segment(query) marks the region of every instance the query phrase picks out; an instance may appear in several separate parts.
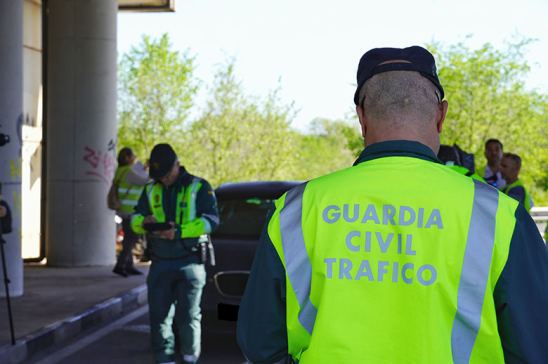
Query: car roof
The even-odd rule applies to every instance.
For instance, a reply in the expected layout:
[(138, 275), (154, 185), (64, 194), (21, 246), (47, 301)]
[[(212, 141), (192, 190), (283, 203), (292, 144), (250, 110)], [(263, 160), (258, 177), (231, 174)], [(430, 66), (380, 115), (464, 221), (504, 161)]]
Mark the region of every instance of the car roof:
[(245, 182), (227, 183), (223, 184), (216, 189), (215, 193), (218, 199), (228, 200), (233, 199), (241, 199), (257, 197), (258, 198), (262, 198), (277, 199), (287, 191), (292, 188), (302, 183), (298, 181), (256, 181), (252, 182)]

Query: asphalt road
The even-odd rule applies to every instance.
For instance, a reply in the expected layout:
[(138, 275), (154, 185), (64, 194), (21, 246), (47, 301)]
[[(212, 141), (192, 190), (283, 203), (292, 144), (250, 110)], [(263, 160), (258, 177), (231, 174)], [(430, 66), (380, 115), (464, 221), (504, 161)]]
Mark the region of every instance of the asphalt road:
[[(104, 363), (127, 364), (154, 363), (150, 347), (149, 334), (148, 307), (145, 306), (99, 329), (80, 337), (62, 348), (55, 349), (31, 361), (32, 364), (47, 364), (56, 363), (67, 364)], [(204, 316), (202, 324), (202, 353), (199, 364), (215, 364), (219, 363), (236, 364), (246, 363), (236, 343), (234, 322), (220, 321), (214, 318)]]

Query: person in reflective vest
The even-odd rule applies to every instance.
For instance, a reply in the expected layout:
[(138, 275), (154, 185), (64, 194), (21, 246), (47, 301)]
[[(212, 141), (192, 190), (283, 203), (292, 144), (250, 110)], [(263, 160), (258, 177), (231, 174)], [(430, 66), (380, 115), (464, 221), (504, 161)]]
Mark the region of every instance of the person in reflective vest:
[(517, 154), (509, 153), (505, 153), (503, 156), (500, 167), (502, 175), (506, 182), (506, 185), (500, 190), (504, 193), (520, 202), (528, 212), (533, 206), (533, 200), (522, 182), (519, 178), (519, 174), (521, 167), (521, 159)]
[(140, 236), (135, 234), (131, 227), (131, 216), (142, 192), (144, 186), (149, 180), (147, 173), (143, 165), (137, 159), (131, 148), (125, 147), (118, 152), (118, 166), (115, 173), (114, 182), (117, 187), (117, 194), (119, 198), (120, 207), (115, 213), (122, 218), (122, 225), (124, 236), (122, 243), (122, 249), (118, 256), (113, 272), (124, 277), (131, 275), (140, 275), (143, 273), (135, 268), (133, 263), (133, 255), (132, 251)]
[(458, 165), (452, 164), (448, 163), (450, 164), (446, 164), (447, 167), (458, 173), (482, 182), (486, 183), (486, 181), (480, 176), (476, 173), (471, 171), (465, 167)]
[(548, 358), (546, 339), (548, 291), (548, 252), (529, 214), (515, 201), (489, 185), (456, 173), (440, 163), (436, 154), (448, 105), (436, 73), (434, 58), (425, 48), (415, 46), (407, 48), (376, 48), (365, 53), (359, 63), (354, 100), (366, 147), (353, 166), (299, 185), (280, 198), (259, 243), (239, 311), (236, 339), (247, 359), (255, 363), (390, 363), (488, 363), (519, 362), (542, 363)]
[[(220, 224), (214, 192), (206, 180), (189, 174), (180, 164), (172, 147), (168, 144), (158, 144), (152, 149), (149, 164), (149, 173), (154, 182), (147, 184), (140, 198), (132, 219), (132, 228), (137, 233), (147, 233), (147, 246), (151, 260), (151, 264), (147, 280), (149, 312), (152, 347), (156, 363), (174, 363), (178, 350), (182, 356), (182, 363), (196, 363), (200, 355), (201, 327), (201, 317), (200, 304), (202, 291), (206, 281), (206, 275), (199, 248), (200, 239), (204, 239)], [(175, 348), (175, 336), (172, 329), (174, 319), (177, 330), (179, 349)]]

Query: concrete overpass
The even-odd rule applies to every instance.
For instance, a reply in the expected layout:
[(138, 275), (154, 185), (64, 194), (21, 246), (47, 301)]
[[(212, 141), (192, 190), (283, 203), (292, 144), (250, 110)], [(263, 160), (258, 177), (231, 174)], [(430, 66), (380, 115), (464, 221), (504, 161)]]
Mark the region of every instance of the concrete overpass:
[(47, 259), (47, 265), (70, 267), (114, 264), (115, 257), (113, 212), (107, 209), (105, 198), (115, 169), (117, 108), (117, 11), (174, 11), (174, 0), (0, 0), (0, 133), (10, 136), (11, 142), (0, 148), (0, 182), (3, 186), (2, 198), (12, 207), (15, 232), (5, 235), (8, 275), (11, 280), (10, 294), (16, 296), (23, 295), (23, 258), (38, 260)]

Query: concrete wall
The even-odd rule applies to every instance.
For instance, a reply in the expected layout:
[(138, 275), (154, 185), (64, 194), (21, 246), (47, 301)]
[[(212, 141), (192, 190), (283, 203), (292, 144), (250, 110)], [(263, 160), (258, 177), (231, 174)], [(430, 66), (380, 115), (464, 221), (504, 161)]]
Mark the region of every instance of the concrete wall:
[(40, 254), (41, 202), (42, 145), (42, 59), (43, 55), (42, 46), (42, 2), (38, 0), (25, 0), (23, 6), (23, 93), (22, 162), (22, 258), (37, 258)]
[(65, 266), (108, 265), (114, 263), (115, 241), (114, 213), (106, 208), (106, 197), (115, 169), (116, 117), (116, 87), (117, 51), (116, 44), (117, 0), (49, 0), (48, 4), (47, 114), (47, 142), (46, 149), (47, 167), (46, 248), (48, 265)]
[[(2, 197), (10, 206), (13, 214), (13, 232), (3, 236), (6, 242), (5, 246), (7, 273), (11, 281), (10, 292), (13, 296), (23, 295), (23, 280), (21, 252), (21, 164), (23, 108), (23, 46), (23, 3), (19, 0), (2, 0), (0, 6), (0, 132), (9, 136), (12, 142), (0, 148), (0, 182), (3, 186)], [(4, 288), (0, 292), (0, 296), (4, 294)]]

